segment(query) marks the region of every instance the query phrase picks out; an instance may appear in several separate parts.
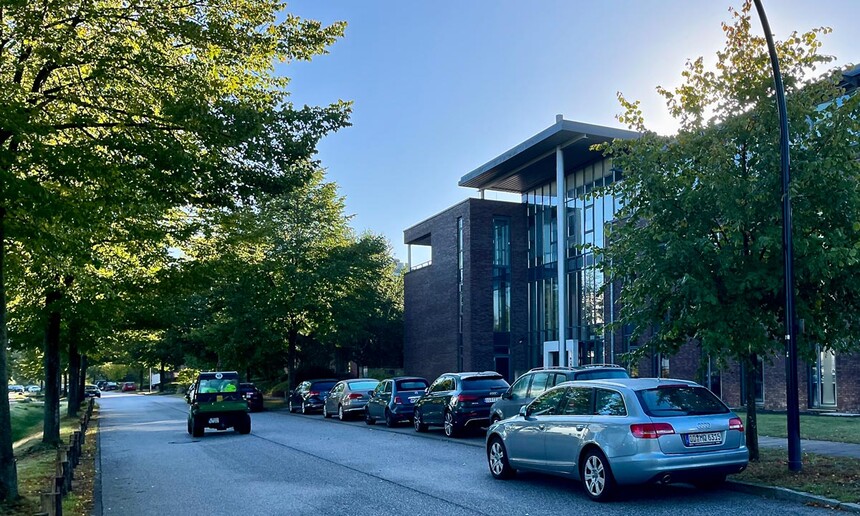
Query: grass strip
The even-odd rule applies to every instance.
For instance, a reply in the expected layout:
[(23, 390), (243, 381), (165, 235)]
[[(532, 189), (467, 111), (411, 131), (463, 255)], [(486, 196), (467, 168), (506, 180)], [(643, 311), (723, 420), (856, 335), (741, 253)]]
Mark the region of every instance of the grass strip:
[[(804, 414), (800, 416), (800, 426), (801, 438), (806, 439), (860, 444), (860, 417), (841, 417), (820, 415)], [(787, 437), (787, 416), (783, 413), (757, 413), (758, 436)], [(735, 411), (743, 418), (746, 425), (746, 413), (742, 411)]]

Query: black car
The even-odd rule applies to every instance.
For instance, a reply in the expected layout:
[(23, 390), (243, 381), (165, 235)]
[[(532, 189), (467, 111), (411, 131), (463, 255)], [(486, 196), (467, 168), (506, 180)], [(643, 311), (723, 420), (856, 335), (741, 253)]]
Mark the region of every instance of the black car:
[(383, 419), (390, 428), (403, 421), (411, 421), (414, 411), (414, 403), (424, 394), (428, 384), (426, 379), (418, 377), (396, 377), (389, 379), (383, 380), (375, 389), (365, 408), (365, 422), (372, 425), (378, 420)]
[(240, 383), (239, 387), (239, 391), (247, 401), (249, 409), (252, 412), (263, 411), (263, 396), (261, 391), (252, 383)]
[(85, 398), (97, 397), (100, 398), (101, 396), (101, 392), (98, 386), (90, 384), (86, 384), (84, 390), (84, 394)]
[(495, 371), (476, 372), (444, 373), (432, 383), (425, 394), (416, 401), (413, 419), (413, 424), (416, 431), (423, 432), (431, 425), (442, 426), (447, 437), (457, 437), (466, 427), (477, 426), (488, 426), (490, 419), (490, 408), (510, 386), (503, 376)]
[(514, 383), (491, 408), (491, 423), (518, 415), (520, 408), (534, 400), (537, 396), (556, 385), (566, 381), (623, 378), (630, 378), (627, 372), (622, 366), (611, 364), (595, 364), (575, 367), (540, 367), (532, 369), (518, 378)]
[(328, 396), (329, 392), (339, 380), (330, 378), (328, 379), (319, 379), (307, 380), (303, 382), (291, 392), (289, 399), (289, 412), (301, 411), (304, 415), (315, 411), (322, 411), (325, 400)]

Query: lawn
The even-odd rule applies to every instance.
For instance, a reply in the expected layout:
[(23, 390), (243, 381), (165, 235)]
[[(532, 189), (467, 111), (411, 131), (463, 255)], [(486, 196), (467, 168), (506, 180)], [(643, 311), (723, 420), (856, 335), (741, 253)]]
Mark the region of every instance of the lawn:
[(13, 443), (41, 429), (44, 417), (43, 402), (35, 402), (27, 400), (11, 404), (12, 439)]
[[(843, 417), (806, 414), (800, 416), (800, 433), (802, 439), (807, 439), (840, 442), (860, 444), (860, 417)], [(758, 436), (787, 437), (787, 419), (785, 413), (757, 413)], [(746, 413), (742, 411), (735, 411), (743, 418), (746, 425)]]
[(787, 454), (785, 450), (773, 449), (760, 449), (760, 461), (751, 463), (743, 473), (731, 476), (730, 479), (764, 485), (777, 486), (835, 499), (843, 502), (860, 503), (860, 459), (853, 458), (831, 457), (805, 453), (802, 455), (803, 467), (801, 472), (789, 472), (787, 465)]

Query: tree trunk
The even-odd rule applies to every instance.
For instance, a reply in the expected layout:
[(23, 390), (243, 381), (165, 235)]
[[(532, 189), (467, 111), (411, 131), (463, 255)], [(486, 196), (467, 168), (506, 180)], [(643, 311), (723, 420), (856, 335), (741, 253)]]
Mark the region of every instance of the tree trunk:
[(160, 363), (159, 373), (160, 375), (159, 383), (159, 387), (158, 391), (162, 393), (164, 392), (165, 378), (165, 364), (163, 360)]
[[(11, 411), (8, 396), (4, 396), (0, 402), (0, 501), (12, 501), (18, 499), (18, 489), (17, 470), (13, 450), (11, 427)], [(5, 254), (5, 209), (0, 207), (0, 386), (8, 385), (7, 358), (6, 352), (8, 345), (8, 338), (6, 316), (5, 276), (4, 264)]]
[(69, 350), (68, 348), (69, 357), (68, 376), (67, 415), (70, 417), (77, 417), (78, 413), (79, 401), (78, 391), (81, 360), (77, 347), (77, 339), (74, 331), (71, 331), (69, 337)]
[(757, 354), (751, 353), (748, 357), (748, 361), (744, 369), (746, 392), (746, 399), (747, 419), (745, 427), (746, 435), (746, 443), (748, 448), (750, 461), (759, 461), (759, 448), (758, 444), (755, 383), (758, 363)]
[(288, 390), (291, 391), (296, 387), (295, 376), (296, 349), (297, 343), (298, 331), (294, 329), (290, 329), (288, 333), (288, 350), (287, 354), (288, 384)]
[(51, 290), (46, 294), (45, 309), (48, 314), (48, 318), (45, 336), (44, 351), (45, 389), (43, 436), (42, 442), (56, 446), (60, 444), (60, 382), (61, 378), (60, 363), (60, 346), (59, 342), (60, 330), (60, 320), (59, 303), (62, 294), (57, 290)]
[(82, 355), (81, 358), (80, 374), (78, 394), (78, 400), (79, 404), (83, 402), (85, 397), (86, 374), (88, 367), (88, 359), (86, 355)]

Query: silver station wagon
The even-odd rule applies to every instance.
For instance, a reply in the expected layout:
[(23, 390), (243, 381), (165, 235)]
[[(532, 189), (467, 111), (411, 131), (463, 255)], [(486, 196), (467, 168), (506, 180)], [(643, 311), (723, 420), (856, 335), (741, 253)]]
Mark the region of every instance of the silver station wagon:
[(521, 408), (519, 415), (495, 423), (488, 429), (486, 443), (490, 473), (497, 479), (511, 478), (518, 469), (537, 471), (571, 477), (580, 481), (591, 500), (603, 501), (611, 497), (619, 485), (654, 483), (688, 482), (701, 487), (712, 487), (725, 481), (726, 475), (743, 471), (749, 463), (742, 420), (705, 387), (685, 380), (644, 378), (640, 379), (613, 379), (565, 382), (545, 392), (528, 405)]

